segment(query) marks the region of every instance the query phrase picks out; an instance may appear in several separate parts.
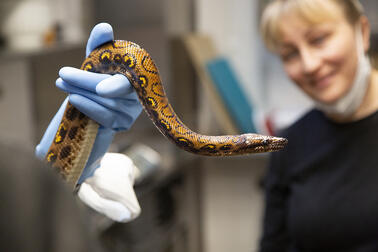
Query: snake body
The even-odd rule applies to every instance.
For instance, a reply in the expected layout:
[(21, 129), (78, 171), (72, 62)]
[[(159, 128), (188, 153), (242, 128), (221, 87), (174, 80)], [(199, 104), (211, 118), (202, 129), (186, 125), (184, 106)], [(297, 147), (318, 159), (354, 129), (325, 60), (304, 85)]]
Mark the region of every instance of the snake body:
[[(288, 141), (283, 138), (253, 134), (214, 136), (201, 135), (189, 129), (178, 117), (170, 104), (164, 91), (157, 67), (147, 52), (134, 42), (117, 40), (105, 44), (94, 50), (84, 61), (81, 67), (82, 70), (100, 73), (114, 74), (118, 73), (126, 76), (136, 91), (140, 101), (148, 115), (160, 132), (179, 147), (195, 154), (211, 156), (228, 156), (252, 153), (270, 152), (282, 149)], [(62, 120), (53, 142), (47, 153), (46, 160), (62, 174), (66, 181), (75, 187), (89, 156), (97, 133), (98, 124), (90, 119), (68, 103)]]

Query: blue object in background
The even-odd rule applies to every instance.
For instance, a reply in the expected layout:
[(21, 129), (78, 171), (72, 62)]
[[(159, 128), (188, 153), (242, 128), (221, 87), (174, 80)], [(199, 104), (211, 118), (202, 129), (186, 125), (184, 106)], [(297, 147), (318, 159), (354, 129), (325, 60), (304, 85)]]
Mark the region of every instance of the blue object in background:
[(253, 109), (252, 105), (244, 93), (239, 82), (234, 73), (228, 61), (224, 58), (220, 57), (210, 61), (206, 65), (207, 69), (216, 88), (221, 98), (231, 117), (234, 121), (241, 133), (250, 133), (257, 132), (252, 117)]

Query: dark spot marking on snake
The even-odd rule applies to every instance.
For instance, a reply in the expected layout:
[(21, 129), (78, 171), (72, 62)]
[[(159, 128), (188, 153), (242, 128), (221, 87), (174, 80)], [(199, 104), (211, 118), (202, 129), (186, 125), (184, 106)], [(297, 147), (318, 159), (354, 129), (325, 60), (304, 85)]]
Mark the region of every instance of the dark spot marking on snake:
[(171, 127), (167, 121), (163, 119), (162, 118), (159, 122), (160, 126), (164, 128), (166, 131), (170, 131), (171, 129)]
[(146, 103), (153, 108), (156, 109), (158, 105), (157, 101), (152, 97), (147, 97), (146, 99)]
[(180, 146), (185, 147), (193, 147), (193, 143), (189, 140), (185, 138), (181, 137), (177, 138), (175, 142)]
[(68, 135), (71, 140), (72, 140), (76, 137), (79, 127), (75, 126), (76, 127), (72, 127), (69, 132)]
[(99, 60), (102, 64), (106, 64), (106, 65), (111, 63), (112, 51), (110, 50), (105, 50), (100, 54), (99, 59)]
[(232, 146), (231, 144), (227, 144), (222, 146), (221, 145), (220, 150), (229, 150), (233, 147)]
[(80, 112), (76, 108), (72, 107), (71, 107), (67, 110), (66, 114), (66, 118), (71, 121), (75, 120), (77, 116), (78, 116)]
[(63, 159), (69, 156), (71, 152), (71, 146), (66, 146), (62, 148), (59, 155), (60, 159)]
[(57, 160), (57, 155), (52, 151), (50, 151), (47, 155), (47, 161), (52, 164)]
[(95, 72), (96, 72), (96, 70), (92, 62), (88, 62), (84, 65), (83, 69), (84, 71)]
[(208, 144), (200, 148), (201, 150), (206, 151), (212, 153), (217, 151), (216, 149), (216, 145), (212, 144)]
[(122, 56), (119, 54), (115, 54), (114, 57), (114, 62), (117, 64), (121, 64), (122, 62)]
[(58, 130), (57, 135), (55, 139), (55, 143), (58, 144), (62, 142), (63, 142), (64, 139), (67, 133), (67, 129), (64, 127), (65, 126), (61, 124), (61, 125)]
[(126, 53), (123, 57), (123, 61), (124, 63), (127, 68), (131, 69), (135, 68), (136, 64), (136, 60), (137, 61), (134, 55), (130, 54), (131, 53)]
[(146, 76), (142, 75), (138, 77), (138, 83), (141, 88), (145, 89), (148, 85), (148, 78)]

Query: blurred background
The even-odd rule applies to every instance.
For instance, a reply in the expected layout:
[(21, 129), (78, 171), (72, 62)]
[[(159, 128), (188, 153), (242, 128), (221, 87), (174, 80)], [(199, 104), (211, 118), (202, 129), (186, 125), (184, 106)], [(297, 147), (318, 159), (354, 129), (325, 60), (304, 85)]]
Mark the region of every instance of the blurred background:
[[(167, 94), (176, 112), (190, 128), (204, 134), (231, 134), (252, 131), (267, 134), (274, 134), (294, 121), (311, 106), (310, 101), (287, 80), (278, 60), (267, 51), (262, 44), (258, 31), (258, 22), (261, 11), (267, 1), (233, 0), (106, 0), (0, 0), (0, 141), (16, 143), (27, 148), (33, 149), (66, 95), (54, 88), (58, 70), (64, 66), (79, 67), (84, 58), (86, 40), (92, 27), (99, 22), (108, 22), (113, 26), (115, 38), (134, 41), (149, 51), (159, 68)], [(213, 158), (199, 157), (180, 151), (170, 144), (154, 127), (146, 115), (142, 114), (130, 131), (118, 135), (111, 149), (130, 155), (142, 173), (134, 186), (142, 208), (142, 215), (132, 223), (118, 224), (92, 213), (94, 229), (107, 251), (126, 251), (203, 252), (256, 251), (260, 233), (263, 204), (263, 178), (269, 155), (264, 154), (233, 158)], [(372, 26), (372, 55), (378, 55), (378, 2), (374, 0), (362, 0)], [(217, 80), (214, 76), (221, 71), (226, 74), (224, 80)]]

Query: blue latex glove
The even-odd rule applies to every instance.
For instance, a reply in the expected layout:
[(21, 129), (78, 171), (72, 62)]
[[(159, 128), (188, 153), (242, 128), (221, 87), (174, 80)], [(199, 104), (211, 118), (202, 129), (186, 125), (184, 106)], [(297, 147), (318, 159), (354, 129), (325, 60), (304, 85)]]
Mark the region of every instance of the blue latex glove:
[[(127, 78), (122, 75), (112, 75), (93, 73), (69, 67), (64, 67), (59, 72), (60, 77), (56, 82), (57, 87), (70, 94), (60, 108), (48, 127), (40, 143), (36, 148), (36, 154), (40, 159), (44, 159), (58, 129), (61, 120), (63, 116), (67, 101), (68, 101), (83, 113), (99, 123), (100, 127), (91, 153), (86, 166), (78, 182), (81, 183), (87, 178), (93, 175), (94, 171), (99, 167), (99, 162), (107, 150), (113, 139), (114, 133), (117, 131), (129, 129), (139, 115), (142, 109), (135, 92)], [(86, 57), (94, 49), (102, 44), (113, 40), (113, 31), (111, 25), (102, 23), (95, 26), (92, 31), (89, 38), (86, 49)]]

